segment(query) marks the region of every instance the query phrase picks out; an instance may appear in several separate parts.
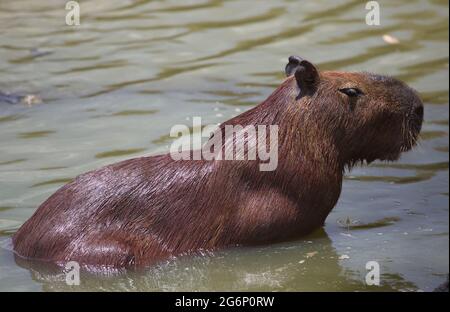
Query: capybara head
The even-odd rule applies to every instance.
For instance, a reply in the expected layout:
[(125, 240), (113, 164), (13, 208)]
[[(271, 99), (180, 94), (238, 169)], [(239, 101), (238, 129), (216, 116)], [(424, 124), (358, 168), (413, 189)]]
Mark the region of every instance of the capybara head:
[(404, 83), (395, 78), (368, 73), (320, 71), (311, 63), (297, 56), (291, 56), (285, 70), (287, 77), (291, 76), (292, 82), (298, 90), (297, 101), (298, 109), (302, 110), (307, 114), (308, 127), (313, 125), (317, 128), (314, 133), (326, 133), (319, 139), (333, 140), (333, 145), (338, 147), (340, 160), (346, 165), (351, 166), (356, 163), (364, 161), (371, 162), (377, 159), (384, 160), (395, 160), (400, 156), (401, 152), (409, 150), (415, 145), (422, 125), (424, 111), (422, 102), (417, 93)]

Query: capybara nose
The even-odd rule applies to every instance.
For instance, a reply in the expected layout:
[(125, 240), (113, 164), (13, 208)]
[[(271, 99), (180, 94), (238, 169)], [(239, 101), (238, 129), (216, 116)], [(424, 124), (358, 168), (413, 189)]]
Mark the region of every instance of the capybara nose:
[(424, 108), (422, 104), (420, 102), (419, 105), (414, 105), (413, 108), (414, 115), (419, 119), (422, 120), (424, 116)]
[(410, 100), (412, 103), (410, 107), (409, 114), (410, 116), (418, 121), (422, 122), (424, 115), (424, 106), (422, 102), (418, 96), (417, 95), (411, 99)]
[(418, 134), (421, 130), (424, 117), (424, 108), (423, 104), (421, 100), (415, 100), (417, 101), (413, 101), (413, 102), (410, 113), (409, 119), (412, 127), (414, 131)]

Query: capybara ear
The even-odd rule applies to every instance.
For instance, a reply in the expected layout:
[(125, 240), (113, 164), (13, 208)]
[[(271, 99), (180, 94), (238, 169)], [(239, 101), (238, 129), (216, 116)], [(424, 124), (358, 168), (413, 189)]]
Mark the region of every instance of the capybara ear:
[(317, 70), (313, 64), (305, 60), (302, 60), (296, 70), (294, 74), (298, 85), (300, 89), (299, 98), (305, 95), (309, 95), (313, 94), (316, 90), (317, 86), (319, 82), (319, 74)]
[(285, 73), (288, 77), (294, 74), (298, 85), (301, 91), (298, 97), (301, 97), (305, 95), (314, 93), (318, 82), (319, 82), (319, 75), (317, 70), (313, 64), (302, 58), (294, 55), (289, 57), (289, 61), (285, 68)]
[(294, 74), (296, 70), (304, 59), (301, 58), (301, 57), (293, 55), (288, 58), (288, 63), (285, 68), (285, 73), (287, 77), (288, 77)]

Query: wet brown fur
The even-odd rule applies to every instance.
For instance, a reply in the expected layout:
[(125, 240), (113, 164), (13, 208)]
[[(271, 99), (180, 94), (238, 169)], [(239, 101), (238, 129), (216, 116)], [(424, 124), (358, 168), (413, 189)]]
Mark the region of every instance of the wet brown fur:
[[(342, 180), (345, 169), (359, 162), (379, 159), (396, 160), (401, 152), (412, 148), (420, 130), (421, 119), (411, 113), (413, 108), (422, 105), (416, 93), (403, 83), (391, 78), (365, 73), (321, 72), (316, 91), (310, 95), (299, 97), (299, 88), (294, 77), (289, 77), (261, 104), (222, 124), (259, 125), (279, 125), (279, 159), (276, 171), (259, 172), (258, 161), (175, 161), (168, 155), (138, 158), (124, 161), (81, 175), (48, 198), (12, 238), (15, 252), (22, 257), (62, 263), (74, 260), (84, 265), (107, 266), (122, 268), (143, 267), (173, 256), (200, 250), (213, 250), (229, 246), (265, 244), (298, 238), (321, 226), (340, 196)], [(356, 102), (339, 92), (339, 88), (357, 86), (366, 94)]]

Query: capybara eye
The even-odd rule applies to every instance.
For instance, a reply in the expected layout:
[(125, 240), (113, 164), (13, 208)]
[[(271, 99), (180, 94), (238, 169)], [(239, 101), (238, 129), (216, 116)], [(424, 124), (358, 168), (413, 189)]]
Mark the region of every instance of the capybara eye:
[(350, 97), (356, 97), (362, 95), (363, 95), (363, 93), (360, 89), (354, 88), (341, 88), (343, 89), (339, 89), (339, 91), (345, 94)]

